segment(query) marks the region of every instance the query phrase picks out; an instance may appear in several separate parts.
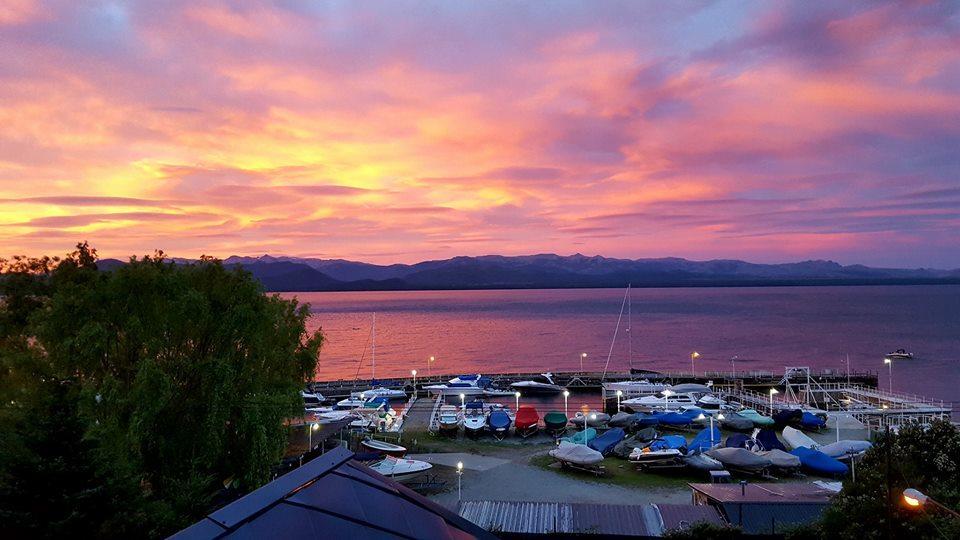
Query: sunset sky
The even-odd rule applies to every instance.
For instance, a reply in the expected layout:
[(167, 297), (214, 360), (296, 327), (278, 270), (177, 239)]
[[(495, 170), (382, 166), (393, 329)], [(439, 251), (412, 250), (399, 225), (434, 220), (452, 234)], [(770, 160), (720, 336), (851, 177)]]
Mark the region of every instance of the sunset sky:
[(580, 253), (624, 257), (740, 258), (764, 263), (826, 257), (840, 262), (903, 267), (960, 267), (960, 2), (313, 2), (124, 2), (3, 0), (0, 4), (0, 254), (61, 254), (86, 238), (107, 257), (149, 253), (158, 247), (175, 256), (283, 254), (394, 263), (479, 254)]

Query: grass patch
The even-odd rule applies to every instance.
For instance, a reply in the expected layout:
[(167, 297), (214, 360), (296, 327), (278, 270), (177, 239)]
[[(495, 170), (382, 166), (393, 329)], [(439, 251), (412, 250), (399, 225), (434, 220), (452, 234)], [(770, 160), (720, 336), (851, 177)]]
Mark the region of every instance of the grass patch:
[(702, 482), (707, 481), (704, 475), (691, 474), (683, 470), (669, 471), (655, 473), (637, 471), (635, 465), (626, 460), (613, 457), (606, 457), (603, 464), (606, 468), (606, 475), (598, 477), (581, 471), (565, 469), (550, 466), (556, 461), (551, 457), (545, 454), (530, 457), (530, 464), (556, 473), (582, 479), (627, 487), (655, 489), (662, 488), (686, 488), (687, 482)]

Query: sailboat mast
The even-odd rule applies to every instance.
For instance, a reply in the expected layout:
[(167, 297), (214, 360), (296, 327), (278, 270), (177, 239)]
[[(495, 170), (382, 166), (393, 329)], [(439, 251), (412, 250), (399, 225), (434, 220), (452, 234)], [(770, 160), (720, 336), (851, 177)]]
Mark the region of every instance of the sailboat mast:
[(373, 315), (372, 330), (372, 377), (375, 381), (376, 377), (376, 314), (374, 311)]
[(632, 373), (633, 368), (632, 339), (632, 303), (631, 284), (628, 284), (628, 325), (627, 329), (628, 337), (628, 357), (629, 367)]

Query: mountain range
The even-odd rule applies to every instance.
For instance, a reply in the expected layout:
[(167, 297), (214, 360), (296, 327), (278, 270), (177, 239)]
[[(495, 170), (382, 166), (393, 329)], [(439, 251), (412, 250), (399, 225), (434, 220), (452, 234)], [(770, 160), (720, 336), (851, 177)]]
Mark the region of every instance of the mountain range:
[[(693, 261), (681, 258), (623, 259), (598, 256), (539, 254), (526, 256), (465, 256), (408, 264), (381, 265), (337, 259), (306, 258), (264, 255), (259, 257), (230, 256), (223, 261), (225, 265), (242, 267), (260, 280), (266, 291), (329, 291), (551, 288), (625, 287), (629, 283), (636, 287), (904, 284), (945, 283), (960, 283), (960, 270), (873, 268), (861, 265), (841, 265), (832, 261), (817, 260), (780, 264), (759, 264), (736, 260)], [(109, 269), (124, 263), (115, 259), (100, 260), (101, 269)], [(173, 259), (179, 263), (192, 262), (186, 259)]]

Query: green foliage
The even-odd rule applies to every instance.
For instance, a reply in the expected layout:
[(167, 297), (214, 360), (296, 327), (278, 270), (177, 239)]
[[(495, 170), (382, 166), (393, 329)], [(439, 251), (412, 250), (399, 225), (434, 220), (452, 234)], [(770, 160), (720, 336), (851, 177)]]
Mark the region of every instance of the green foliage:
[[(19, 258), (7, 263), (0, 286), (0, 398), (5, 405), (0, 411), (0, 505), (4, 526), (31, 536), (55, 536), (80, 522), (103, 536), (161, 536), (209, 511), (208, 503), (225, 481), (249, 490), (269, 480), (286, 444), (285, 419), (303, 410), (299, 391), (313, 373), (323, 335), (306, 333), (307, 306), (264, 294), (249, 273), (226, 268), (208, 257), (193, 265), (175, 265), (164, 260), (162, 253), (136, 260), (110, 273), (97, 272), (95, 251), (83, 244), (63, 261)], [(49, 512), (32, 516), (30, 510), (46, 506)]]
[(884, 538), (960, 538), (960, 521), (934, 508), (915, 509), (906, 507), (902, 501), (902, 493), (905, 488), (913, 487), (953, 509), (960, 509), (960, 431), (948, 421), (935, 421), (928, 428), (915, 423), (901, 428), (897, 434), (881, 434), (874, 446), (857, 466), (855, 482), (848, 478), (844, 483), (843, 489), (821, 521), (824, 537), (864, 540)]
[(665, 532), (663, 537), (674, 540), (722, 540), (739, 539), (745, 537), (739, 528), (731, 526), (719, 525), (701, 521), (683, 529), (673, 529)]

